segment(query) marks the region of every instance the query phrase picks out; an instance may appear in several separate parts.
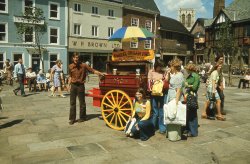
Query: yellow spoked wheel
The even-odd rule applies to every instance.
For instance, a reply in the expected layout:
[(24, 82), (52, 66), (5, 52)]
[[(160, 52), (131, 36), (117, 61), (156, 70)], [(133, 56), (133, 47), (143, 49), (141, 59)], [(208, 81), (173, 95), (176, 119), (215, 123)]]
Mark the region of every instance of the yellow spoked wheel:
[(123, 130), (128, 120), (131, 116), (133, 111), (132, 102), (129, 96), (124, 92), (120, 90), (112, 90), (105, 94), (105, 95), (102, 100), (101, 105), (102, 115), (104, 120), (108, 126), (116, 130)]

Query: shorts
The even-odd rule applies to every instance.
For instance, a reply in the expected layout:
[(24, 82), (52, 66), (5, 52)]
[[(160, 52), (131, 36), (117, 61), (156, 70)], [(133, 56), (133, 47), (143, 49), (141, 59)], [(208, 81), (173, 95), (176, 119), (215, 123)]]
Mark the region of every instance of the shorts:
[[(213, 93), (208, 91), (207, 92), (206, 96), (207, 100), (209, 100), (213, 99), (212, 94), (213, 96)], [(215, 93), (215, 98), (216, 100), (220, 100), (220, 97), (217, 91)]]

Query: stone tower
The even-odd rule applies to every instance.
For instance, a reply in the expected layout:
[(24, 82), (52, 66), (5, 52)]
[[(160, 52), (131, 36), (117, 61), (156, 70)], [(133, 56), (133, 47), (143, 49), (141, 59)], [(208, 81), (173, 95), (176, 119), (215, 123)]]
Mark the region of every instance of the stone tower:
[(217, 16), (221, 9), (225, 8), (225, 0), (214, 0), (214, 5), (213, 18), (215, 18)]
[(192, 8), (180, 8), (178, 14), (178, 18), (176, 19), (180, 21), (178, 22), (180, 22), (190, 31), (195, 21), (195, 10)]

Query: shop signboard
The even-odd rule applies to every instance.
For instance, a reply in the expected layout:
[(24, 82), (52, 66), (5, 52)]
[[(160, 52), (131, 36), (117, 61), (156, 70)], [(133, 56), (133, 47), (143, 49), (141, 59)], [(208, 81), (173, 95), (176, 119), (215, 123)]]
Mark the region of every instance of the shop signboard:
[(113, 52), (112, 55), (112, 61), (138, 61), (153, 60), (154, 58), (154, 51), (152, 50), (124, 50), (122, 51)]

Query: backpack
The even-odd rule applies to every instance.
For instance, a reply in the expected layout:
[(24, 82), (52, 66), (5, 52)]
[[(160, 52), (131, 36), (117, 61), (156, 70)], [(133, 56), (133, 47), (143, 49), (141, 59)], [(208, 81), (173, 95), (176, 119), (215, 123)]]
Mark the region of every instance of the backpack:
[(163, 96), (163, 84), (164, 84), (162, 80), (159, 80), (155, 81), (152, 87), (152, 91), (151, 95), (156, 96)]

